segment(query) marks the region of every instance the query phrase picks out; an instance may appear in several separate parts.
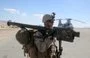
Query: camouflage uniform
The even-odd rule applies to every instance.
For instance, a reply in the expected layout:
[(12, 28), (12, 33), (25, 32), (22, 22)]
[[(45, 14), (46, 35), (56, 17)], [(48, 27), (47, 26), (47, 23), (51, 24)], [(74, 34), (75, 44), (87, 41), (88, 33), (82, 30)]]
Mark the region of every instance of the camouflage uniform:
[[(58, 52), (59, 50), (59, 43), (57, 39), (55, 38), (57, 37), (53, 37), (53, 39), (50, 38), (53, 36), (48, 36), (47, 39), (46, 37), (44, 41), (42, 33), (38, 31), (34, 33), (33, 37), (35, 38), (31, 38), (34, 40), (32, 40), (26, 35), (30, 35), (29, 34), (28, 32), (30, 31), (28, 31), (24, 29), (25, 30), (19, 30), (16, 35), (16, 39), (19, 40), (17, 41), (23, 45), (24, 52), (25, 54), (23, 55), (27, 54), (30, 58), (50, 58), (51, 53), (53, 55), (55, 55), (57, 49)], [(53, 49), (51, 48), (54, 47)], [(31, 40), (31, 41), (30, 42), (30, 40)], [(28, 42), (28, 43), (27, 44), (27, 42)]]
[[(64, 41), (73, 42), (74, 41), (74, 37), (76, 36), (79, 37), (79, 33), (74, 32), (72, 28), (73, 28), (71, 24), (67, 24), (63, 26), (66, 28), (70, 28), (65, 30), (59, 29), (55, 30), (57, 29), (53, 28), (53, 24), (55, 19), (54, 20), (55, 14), (51, 15), (47, 14), (43, 16), (43, 20), (42, 20), (45, 26), (45, 28), (42, 28), (45, 30), (39, 30), (39, 27), (37, 30), (39, 31), (34, 32), (33, 30), (28, 31), (27, 29), (19, 30), (16, 35), (16, 38), (19, 43), (23, 45), (24, 53), (25, 56), (27, 54), (29, 58), (60, 58), (60, 55), (62, 55), (62, 50), (63, 50), (61, 46), (61, 41), (63, 40)], [(53, 31), (56, 33), (51, 32)], [(47, 35), (49, 36), (44, 36)], [(69, 20), (68, 22), (70, 22)], [(41, 27), (40, 29), (42, 29)]]
[(50, 54), (55, 55), (57, 54), (55, 54), (57, 50), (58, 52), (59, 50), (59, 43), (56, 37), (53, 37), (53, 39), (50, 38), (53, 36), (49, 36), (44, 39), (43, 40), (43, 36), (42, 33), (38, 31), (38, 33), (37, 31), (34, 35), (34, 42), (37, 48), (38, 52), (38, 58), (50, 58)]

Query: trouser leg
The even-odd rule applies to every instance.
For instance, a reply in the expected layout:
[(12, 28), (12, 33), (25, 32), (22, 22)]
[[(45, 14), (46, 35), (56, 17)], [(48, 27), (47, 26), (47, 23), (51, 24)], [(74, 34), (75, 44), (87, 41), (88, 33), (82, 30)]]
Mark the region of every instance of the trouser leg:
[(35, 47), (30, 47), (29, 52), (29, 54), (30, 58), (38, 58), (37, 55), (37, 51)]

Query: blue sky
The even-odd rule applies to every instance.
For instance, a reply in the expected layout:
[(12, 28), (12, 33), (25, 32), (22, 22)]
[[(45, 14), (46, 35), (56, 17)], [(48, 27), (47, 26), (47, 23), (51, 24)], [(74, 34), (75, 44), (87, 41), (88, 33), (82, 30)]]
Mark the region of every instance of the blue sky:
[[(76, 27), (90, 27), (90, 0), (0, 0), (0, 20), (4, 20), (6, 21), (11, 20), (16, 22), (20, 22), (28, 24), (37, 25), (43, 25), (42, 23), (42, 19), (41, 19), (43, 15), (49, 13), (47, 14), (52, 14), (50, 13), (55, 12), (56, 14), (56, 19), (58, 19), (63, 18), (61, 19), (70, 18), (75, 19), (80, 21), (87, 22), (83, 24), (84, 23), (77, 22), (73, 20), (72, 22), (75, 28)], [(59, 21), (55, 21), (55, 24), (53, 25), (57, 26), (58, 22)]]

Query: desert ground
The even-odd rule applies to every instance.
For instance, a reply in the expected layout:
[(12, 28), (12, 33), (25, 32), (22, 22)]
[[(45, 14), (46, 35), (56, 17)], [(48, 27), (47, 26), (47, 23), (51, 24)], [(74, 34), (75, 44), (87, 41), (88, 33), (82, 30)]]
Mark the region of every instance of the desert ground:
[[(78, 28), (74, 30), (76, 31), (80, 31), (80, 38), (78, 38), (76, 37), (73, 43), (63, 41), (62, 43), (63, 51), (61, 58), (90, 58), (90, 29), (88, 28)], [(0, 58), (27, 58), (25, 57), (24, 56), (22, 48), (22, 45), (18, 43), (16, 39), (15, 40), (15, 36), (16, 32), (20, 29), (0, 29)]]

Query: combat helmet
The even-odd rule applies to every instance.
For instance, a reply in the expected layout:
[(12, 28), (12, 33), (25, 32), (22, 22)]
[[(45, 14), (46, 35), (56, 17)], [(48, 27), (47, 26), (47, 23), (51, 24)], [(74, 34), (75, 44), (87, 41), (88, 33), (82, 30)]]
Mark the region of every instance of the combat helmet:
[(54, 20), (53, 16), (49, 14), (45, 14), (42, 19), (43, 24), (44, 23), (48, 20), (50, 20), (54, 21)]

